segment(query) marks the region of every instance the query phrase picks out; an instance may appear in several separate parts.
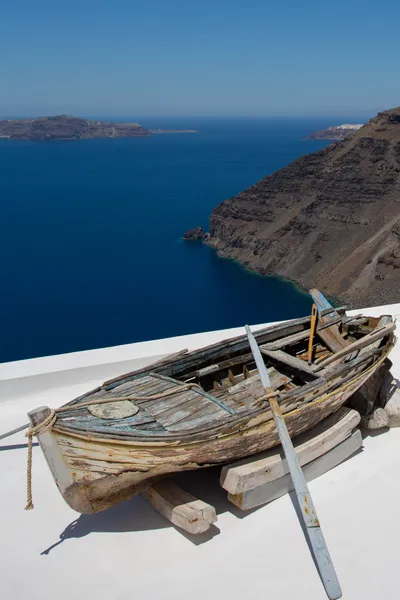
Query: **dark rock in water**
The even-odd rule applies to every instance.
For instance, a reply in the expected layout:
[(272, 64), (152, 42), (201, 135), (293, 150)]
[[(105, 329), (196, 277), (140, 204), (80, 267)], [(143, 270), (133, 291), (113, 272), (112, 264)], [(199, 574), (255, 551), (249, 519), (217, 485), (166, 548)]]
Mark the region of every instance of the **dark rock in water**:
[(204, 240), (208, 239), (209, 235), (201, 226), (199, 226), (185, 232), (183, 236), (184, 240), (193, 241), (204, 241)]
[(210, 235), (206, 242), (217, 250), (221, 256), (237, 260), (248, 268), (263, 274), (277, 275), (294, 281), (304, 288), (316, 287), (346, 304), (361, 307), (398, 302), (400, 298), (400, 107), (380, 113), (345, 139), (310, 155), (303, 156), (286, 167), (263, 179), (237, 196), (223, 202), (213, 210), (210, 220)]

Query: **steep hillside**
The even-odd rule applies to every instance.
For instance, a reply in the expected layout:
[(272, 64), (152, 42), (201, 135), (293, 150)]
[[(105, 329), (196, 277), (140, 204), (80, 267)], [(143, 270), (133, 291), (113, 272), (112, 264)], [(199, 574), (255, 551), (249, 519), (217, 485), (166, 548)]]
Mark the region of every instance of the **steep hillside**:
[(264, 274), (279, 275), (295, 281), (305, 287), (315, 286), (354, 305), (364, 306), (400, 301), (400, 107), (379, 114), (342, 142), (335, 143), (318, 152), (301, 158), (257, 183), (235, 197), (225, 201), (215, 208), (210, 218), (210, 236), (207, 241), (223, 256), (234, 258), (249, 268)]

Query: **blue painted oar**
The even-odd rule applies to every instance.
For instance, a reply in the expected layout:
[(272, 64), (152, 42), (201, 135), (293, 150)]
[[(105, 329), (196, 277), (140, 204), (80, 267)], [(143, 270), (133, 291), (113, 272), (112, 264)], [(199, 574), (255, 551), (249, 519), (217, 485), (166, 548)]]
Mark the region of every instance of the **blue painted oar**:
[(283, 450), (285, 454), (305, 525), (324, 586), (328, 597), (332, 600), (336, 600), (342, 597), (341, 589), (322, 532), (306, 481), (292, 443), (282, 412), (275, 396), (271, 395), (273, 391), (264, 361), (257, 343), (249, 327), (246, 324), (245, 328), (256, 365), (266, 394), (270, 395), (268, 399)]

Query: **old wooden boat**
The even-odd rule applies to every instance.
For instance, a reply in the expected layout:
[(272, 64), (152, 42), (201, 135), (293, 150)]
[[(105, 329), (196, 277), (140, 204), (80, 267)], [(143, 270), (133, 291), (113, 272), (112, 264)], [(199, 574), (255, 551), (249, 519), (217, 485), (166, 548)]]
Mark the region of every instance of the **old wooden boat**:
[[(61, 494), (71, 507), (81, 513), (97, 512), (137, 493), (159, 478), (175, 472), (231, 462), (277, 445), (279, 440), (249, 346), (248, 337), (244, 334), (192, 352), (181, 353), (155, 365), (121, 376), (74, 400), (55, 412), (43, 407), (30, 413), (31, 422)], [(291, 437), (307, 430), (345, 404), (349, 397), (377, 371), (393, 348), (395, 324), (390, 316), (377, 317), (349, 316), (342, 309), (334, 310), (316, 289), (311, 292), (318, 309), (316, 332), (310, 331), (312, 317), (305, 317), (259, 330), (255, 333)], [(309, 365), (309, 346), (313, 355)]]

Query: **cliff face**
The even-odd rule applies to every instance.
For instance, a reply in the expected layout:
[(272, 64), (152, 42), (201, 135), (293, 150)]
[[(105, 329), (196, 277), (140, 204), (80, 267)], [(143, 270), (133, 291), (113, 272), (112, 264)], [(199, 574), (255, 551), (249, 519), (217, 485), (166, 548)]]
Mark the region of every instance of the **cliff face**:
[(209, 244), (216, 248), (222, 256), (234, 258), (249, 268), (264, 274), (279, 275), (292, 280), (305, 287), (316, 287), (355, 306), (377, 305), (400, 301), (400, 107), (379, 114), (349, 137), (318, 152), (301, 158), (216, 207), (211, 215)]
[(151, 135), (150, 131), (136, 123), (115, 123), (84, 119), (63, 115), (30, 119), (0, 120), (0, 137), (16, 140), (65, 140), (117, 137), (134, 137)]

